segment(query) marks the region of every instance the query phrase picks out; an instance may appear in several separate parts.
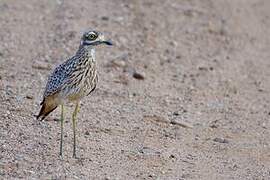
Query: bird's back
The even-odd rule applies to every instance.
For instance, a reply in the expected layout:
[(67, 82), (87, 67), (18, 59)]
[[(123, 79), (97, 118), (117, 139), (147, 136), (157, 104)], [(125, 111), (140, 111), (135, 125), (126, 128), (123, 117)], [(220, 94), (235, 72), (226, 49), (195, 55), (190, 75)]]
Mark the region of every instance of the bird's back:
[(75, 63), (73, 59), (74, 59), (74, 57), (70, 59), (69, 59), (65, 62), (56, 67), (52, 73), (48, 78), (48, 79), (44, 93), (44, 98), (53, 94), (59, 91), (60, 89), (63, 85), (65, 81), (68, 77), (69, 75), (72, 71), (72, 64)]

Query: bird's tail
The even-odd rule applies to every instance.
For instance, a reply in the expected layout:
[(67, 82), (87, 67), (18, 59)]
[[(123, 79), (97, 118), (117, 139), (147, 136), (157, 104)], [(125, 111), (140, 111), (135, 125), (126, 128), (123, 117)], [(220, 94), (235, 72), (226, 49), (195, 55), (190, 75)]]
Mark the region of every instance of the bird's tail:
[(41, 104), (42, 106), (39, 113), (36, 117), (37, 119), (41, 119), (42, 120), (47, 116), (53, 111), (57, 108), (58, 104), (55, 100), (54, 98), (49, 96), (50, 97), (47, 97), (43, 100)]

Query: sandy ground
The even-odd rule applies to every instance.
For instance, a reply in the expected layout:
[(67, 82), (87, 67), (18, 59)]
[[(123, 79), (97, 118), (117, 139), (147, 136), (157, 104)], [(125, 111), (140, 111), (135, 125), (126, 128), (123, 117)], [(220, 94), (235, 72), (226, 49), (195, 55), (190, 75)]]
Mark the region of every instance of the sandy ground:
[[(174, 179), (201, 179), (205, 180), (218, 179), (270, 179), (270, 108), (269, 92), (270, 88), (270, 0), (145, 0), (141, 1), (121, 0), (110, 1), (102, 0), (94, 1), (50, 0), (46, 1), (30, 0), (0, 0), (0, 170), (0, 179)], [(45, 122), (37, 121), (34, 116), (38, 111), (47, 77), (55, 66), (74, 54), (78, 46), (81, 33), (88, 29), (96, 29), (106, 33), (115, 43), (115, 47), (102, 47), (96, 50), (99, 70), (99, 84), (96, 92), (83, 100), (78, 120), (78, 159), (72, 159), (72, 135), (70, 118), (73, 107), (68, 107), (66, 114), (64, 148), (64, 159), (58, 157), (60, 134), (59, 109), (53, 112)], [(144, 76), (138, 79), (133, 77), (135, 71)]]

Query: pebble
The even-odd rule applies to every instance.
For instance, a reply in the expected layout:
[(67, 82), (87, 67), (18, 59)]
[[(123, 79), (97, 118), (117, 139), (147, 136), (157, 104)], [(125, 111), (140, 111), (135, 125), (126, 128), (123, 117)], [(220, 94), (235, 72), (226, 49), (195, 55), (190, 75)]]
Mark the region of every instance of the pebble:
[(32, 65), (32, 68), (40, 70), (51, 70), (51, 67), (48, 65)]
[(140, 80), (144, 80), (145, 79), (144, 75), (141, 74), (135, 71), (133, 74), (133, 77), (136, 79)]
[(187, 128), (193, 128), (193, 125), (190, 124), (185, 122), (181, 122), (178, 120), (172, 120), (170, 123), (170, 124), (175, 125), (182, 126), (180, 127)]
[(209, 128), (214, 128), (212, 129), (217, 128), (219, 127), (215, 124), (213, 124), (209, 126), (211, 127)]
[(76, 36), (76, 32), (74, 31), (69, 31), (67, 35), (70, 39), (74, 39)]
[(181, 59), (183, 57), (181, 55), (177, 55), (176, 58), (177, 59)]
[(137, 151), (139, 151), (139, 153), (148, 155), (152, 154), (152, 155), (156, 154), (157, 155), (162, 153), (149, 147), (143, 147)]
[(223, 143), (229, 143), (229, 141), (227, 139), (223, 138), (214, 138), (213, 140), (214, 142)]
[(109, 19), (109, 17), (107, 16), (103, 16), (102, 15), (101, 20), (108, 21)]
[(123, 60), (112, 60), (109, 66), (121, 67), (125, 67), (126, 66), (126, 62)]
[(267, 127), (266, 123), (262, 123), (262, 127), (266, 129), (267, 129)]
[(201, 66), (197, 68), (199, 69), (197, 70), (203, 71), (207, 71), (209, 69), (206, 67)]
[(29, 99), (33, 99), (33, 96), (29, 95), (26, 95), (26, 98)]

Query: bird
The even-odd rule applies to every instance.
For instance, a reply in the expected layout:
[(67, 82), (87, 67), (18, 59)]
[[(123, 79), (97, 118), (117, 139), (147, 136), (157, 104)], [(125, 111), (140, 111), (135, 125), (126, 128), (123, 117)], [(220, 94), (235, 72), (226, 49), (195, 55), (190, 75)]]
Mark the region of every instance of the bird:
[(79, 109), (80, 102), (83, 98), (92, 93), (95, 89), (97, 85), (98, 81), (97, 66), (95, 56), (95, 48), (103, 44), (110, 46), (113, 45), (111, 41), (105, 38), (104, 34), (98, 31), (92, 30), (88, 30), (82, 35), (79, 47), (75, 55), (68, 59), (63, 63), (57, 66), (49, 76), (47, 82), (44, 92), (42, 102), (40, 103), (41, 107), (40, 111), (36, 117), (38, 120), (42, 120), (46, 117), (59, 106), (61, 106), (61, 116), (60, 120), (61, 124), (60, 154), (61, 158), (63, 153), (62, 151), (63, 147), (63, 133), (64, 111), (66, 104), (71, 103), (75, 103), (75, 108), (72, 114), (73, 143), (73, 157), (76, 158), (76, 119)]

